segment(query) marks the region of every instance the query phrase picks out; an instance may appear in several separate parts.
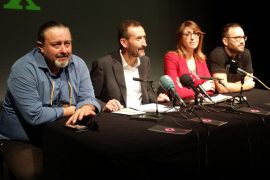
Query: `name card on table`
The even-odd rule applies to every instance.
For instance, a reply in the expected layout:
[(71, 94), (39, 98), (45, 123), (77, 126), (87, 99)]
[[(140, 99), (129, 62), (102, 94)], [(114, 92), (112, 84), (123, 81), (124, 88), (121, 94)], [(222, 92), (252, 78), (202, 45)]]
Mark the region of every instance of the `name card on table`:
[(191, 129), (178, 128), (165, 126), (161, 125), (155, 125), (151, 127), (148, 130), (152, 131), (165, 133), (172, 134), (179, 134), (184, 135), (192, 131)]
[(226, 121), (222, 121), (216, 120), (209, 118), (203, 118), (203, 117), (199, 119), (200, 118), (195, 117), (195, 118), (190, 119), (191, 121), (205, 123), (205, 124), (209, 124), (217, 126), (219, 126), (223, 125), (227, 123)]

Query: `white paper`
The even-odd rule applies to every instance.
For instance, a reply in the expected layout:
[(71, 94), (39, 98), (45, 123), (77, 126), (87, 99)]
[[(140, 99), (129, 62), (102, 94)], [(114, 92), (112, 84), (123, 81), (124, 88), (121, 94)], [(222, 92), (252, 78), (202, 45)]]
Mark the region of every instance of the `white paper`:
[(131, 108), (124, 108), (122, 109), (121, 109), (117, 111), (111, 112), (114, 113), (127, 115), (131, 115), (144, 114), (145, 112)]
[[(225, 101), (234, 98), (231, 96), (222, 94), (218, 94), (214, 96), (211, 96), (211, 98), (215, 103), (224, 102)], [(204, 100), (203, 104), (213, 104), (213, 102), (209, 100), (209, 99), (205, 97), (205, 102)]]
[[(136, 107), (129, 107), (121, 109), (117, 111), (111, 113), (123, 114), (128, 115), (132, 115), (143, 114), (147, 112), (156, 112), (156, 104), (154, 103), (149, 103), (151, 104), (146, 104)], [(158, 104), (158, 112), (162, 113), (165, 112), (175, 112), (178, 110), (174, 108), (169, 106), (161, 105), (163, 104)]]
[[(135, 108), (137, 109), (144, 112), (156, 112), (156, 105), (157, 107), (156, 103), (152, 103), (148, 104), (145, 104)], [(160, 104), (158, 104), (158, 112), (162, 113), (165, 112), (175, 112), (178, 111), (174, 108), (173, 107)]]

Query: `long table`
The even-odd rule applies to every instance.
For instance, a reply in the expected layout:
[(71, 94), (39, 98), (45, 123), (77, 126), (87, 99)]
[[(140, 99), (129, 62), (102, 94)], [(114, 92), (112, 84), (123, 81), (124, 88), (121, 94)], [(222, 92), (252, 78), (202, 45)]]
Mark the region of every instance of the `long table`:
[[(65, 119), (61, 119), (55, 122), (47, 124), (44, 129), (44, 166), (46, 179), (81, 179), (84, 177), (110, 177), (128, 179), (147, 179), (191, 176), (204, 175), (223, 176), (235, 174), (256, 175), (266, 172), (270, 161), (270, 116), (239, 112), (224, 106), (217, 106), (209, 108), (209, 112), (202, 108), (195, 108), (193, 113), (188, 113), (191, 117), (197, 115), (203, 119), (209, 119), (221, 121), (225, 121), (226, 124), (219, 126), (198, 122), (191, 121), (187, 114), (182, 112), (170, 113), (162, 114), (163, 120), (157, 123), (148, 121), (132, 120), (128, 116), (124, 115), (109, 113), (102, 113), (92, 121), (97, 122), (99, 127), (98, 130), (90, 130), (82, 132), (74, 132), (67, 130), (64, 126)], [(270, 111), (270, 91), (255, 89), (250, 91), (244, 91), (243, 95), (247, 97), (247, 102), (254, 107), (259, 107)], [(170, 128), (179, 128), (192, 130), (186, 134), (176, 134), (159, 132), (147, 130), (155, 125), (161, 125)], [(247, 106), (244, 102), (238, 106)]]

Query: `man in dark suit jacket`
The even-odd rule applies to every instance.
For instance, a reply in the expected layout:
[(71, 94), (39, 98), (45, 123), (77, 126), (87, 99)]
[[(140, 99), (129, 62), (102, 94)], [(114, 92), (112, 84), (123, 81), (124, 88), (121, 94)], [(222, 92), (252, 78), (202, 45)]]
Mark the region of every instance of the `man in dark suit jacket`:
[[(118, 30), (119, 50), (118, 50), (100, 58), (92, 63), (91, 76), (96, 98), (98, 99), (102, 107), (103, 111), (116, 111), (125, 107), (130, 107), (153, 102), (156, 102), (156, 96), (153, 91), (150, 83), (133, 81), (133, 77), (145, 79), (150, 79), (150, 61), (149, 57), (145, 56), (146, 40), (146, 35), (141, 23), (135, 20), (125, 20), (120, 23)], [(157, 98), (158, 102), (169, 101), (169, 97), (164, 94), (160, 94)]]

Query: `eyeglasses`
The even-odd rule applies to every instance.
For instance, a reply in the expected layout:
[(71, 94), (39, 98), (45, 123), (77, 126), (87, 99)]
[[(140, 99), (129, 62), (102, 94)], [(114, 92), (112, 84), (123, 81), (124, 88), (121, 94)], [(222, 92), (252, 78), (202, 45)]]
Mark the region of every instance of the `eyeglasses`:
[(199, 38), (201, 35), (202, 34), (204, 33), (198, 32), (192, 32), (194, 33), (189, 32), (188, 33), (184, 33), (182, 34), (185, 38), (189, 38), (193, 35), (194, 38)]
[(245, 42), (247, 40), (247, 36), (235, 36), (233, 37), (225, 37), (228, 38), (232, 38), (236, 40), (238, 42), (239, 42), (243, 39)]

